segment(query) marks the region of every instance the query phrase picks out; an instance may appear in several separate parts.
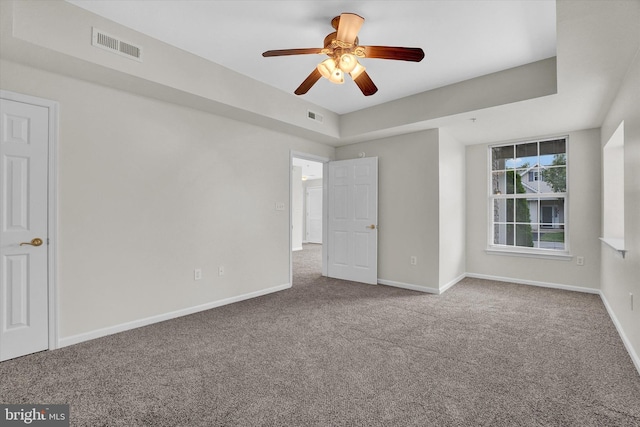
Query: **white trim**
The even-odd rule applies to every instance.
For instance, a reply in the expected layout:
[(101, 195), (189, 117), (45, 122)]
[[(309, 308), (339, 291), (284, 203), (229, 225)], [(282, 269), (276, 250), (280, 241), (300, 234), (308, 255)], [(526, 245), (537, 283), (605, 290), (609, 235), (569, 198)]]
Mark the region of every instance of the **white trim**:
[(570, 261), (574, 258), (572, 255), (564, 251), (555, 253), (556, 252), (541, 252), (545, 249), (540, 249), (529, 251), (519, 247), (511, 246), (503, 248), (499, 246), (491, 246), (484, 251), (489, 255), (499, 255), (521, 257), (525, 257), (566, 261)]
[(573, 291), (594, 294), (599, 294), (600, 290), (596, 289), (577, 286), (560, 284), (547, 282), (536, 281), (513, 278), (471, 273), (466, 273), (466, 277), (490, 280), (527, 285)]
[(58, 151), (59, 129), (59, 102), (4, 90), (0, 90), (0, 98), (43, 107), (49, 109), (48, 120), (48, 185), (47, 196), (48, 234), (47, 232), (48, 243), (47, 247), (48, 253), (48, 335), (48, 349), (52, 350), (60, 347), (59, 341), (57, 276), (57, 264), (58, 246), (57, 242), (58, 212)]
[(291, 288), (291, 283), (290, 283), (269, 288), (203, 304), (179, 310), (128, 322), (60, 339), (59, 343), (59, 347), (65, 347), (98, 338), (133, 329), (176, 318), (230, 304), (284, 290)]
[(378, 284), (400, 288), (405, 289), (427, 293), (436, 294), (440, 293), (439, 289), (435, 288), (427, 287), (419, 285), (411, 284), (400, 282), (382, 279), (378, 279), (377, 282)]
[(443, 293), (462, 280), (466, 277), (467, 277), (465, 273), (464, 273), (459, 276), (455, 278), (451, 281), (445, 284), (440, 286), (439, 294)]
[(376, 283), (383, 285), (400, 288), (404, 289), (433, 294), (440, 295), (465, 278), (467, 274), (462, 274), (451, 281), (445, 284), (438, 288), (425, 287), (425, 286), (406, 283), (394, 281), (383, 279), (378, 279)]
[(609, 304), (604, 294), (600, 290), (599, 294), (606, 309), (630, 357), (635, 367), (640, 375), (640, 358), (634, 349), (631, 343), (627, 337), (611, 306)]
[(292, 247), (292, 251), (298, 251), (303, 250), (303, 247), (301, 246), (293, 248)]
[(625, 247), (625, 243), (624, 239), (620, 239), (600, 237), (599, 239), (604, 243), (614, 250), (620, 255), (621, 255), (624, 260), (626, 252)]
[(307, 153), (290, 150), (289, 169), (289, 242), (289, 282), (293, 284), (293, 261), (292, 252), (295, 250), (292, 246), (292, 216), (291, 212), (292, 200), (292, 185), (291, 168), (293, 165), (293, 157), (306, 160), (318, 162), (323, 164), (323, 226), (322, 265), (322, 275), (327, 276), (327, 247), (328, 237), (326, 227), (328, 213), (327, 208), (327, 185), (328, 163), (332, 159)]

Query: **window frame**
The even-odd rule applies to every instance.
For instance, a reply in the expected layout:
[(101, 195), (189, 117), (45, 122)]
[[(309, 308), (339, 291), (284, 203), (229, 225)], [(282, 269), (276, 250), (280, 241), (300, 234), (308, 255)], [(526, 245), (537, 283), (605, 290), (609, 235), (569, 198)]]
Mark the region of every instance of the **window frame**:
[[(535, 139), (513, 141), (487, 145), (487, 202), (486, 206), (487, 212), (487, 244), (486, 253), (493, 254), (541, 258), (571, 260), (570, 249), (570, 178), (570, 139), (568, 134)], [(537, 143), (539, 157), (539, 143), (563, 139), (565, 143), (565, 153), (566, 187), (564, 192), (552, 193), (539, 193), (528, 197), (524, 194), (494, 194), (493, 183), (493, 148), (513, 146), (515, 155), (515, 147), (522, 144)], [(564, 201), (564, 249), (556, 249), (494, 244), (494, 201), (512, 199), (543, 199), (548, 197), (562, 197)], [(513, 226), (518, 224), (514, 217)], [(519, 168), (512, 168), (515, 173)], [(541, 224), (541, 217), (536, 224)], [(541, 182), (540, 177), (537, 182)]]

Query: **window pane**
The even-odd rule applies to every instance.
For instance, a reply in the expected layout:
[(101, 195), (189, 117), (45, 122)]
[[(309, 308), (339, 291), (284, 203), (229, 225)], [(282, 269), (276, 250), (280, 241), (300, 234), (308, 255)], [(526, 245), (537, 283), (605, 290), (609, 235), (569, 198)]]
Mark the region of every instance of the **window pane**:
[(536, 142), (532, 142), (534, 143), (520, 144), (516, 146), (516, 153), (515, 166), (519, 168), (529, 168), (538, 165), (538, 147)]
[(564, 198), (559, 199), (541, 199), (540, 204), (539, 221), (541, 225), (541, 228), (546, 229), (552, 228), (557, 229), (563, 229), (565, 221), (564, 208)]
[(513, 240), (514, 234), (513, 232), (514, 228), (514, 224), (494, 224), (494, 236), (493, 243), (497, 245), (513, 245)]
[(514, 199), (495, 199), (494, 202), (494, 208), (493, 212), (494, 216), (494, 222), (501, 222), (501, 223), (514, 221)]
[(539, 243), (539, 247), (543, 249), (565, 250), (564, 235), (564, 230), (542, 230), (540, 233)]
[(516, 246), (527, 247), (533, 247), (533, 235), (532, 228), (530, 224), (516, 224)]
[(566, 192), (566, 167), (562, 166), (557, 167), (548, 167), (543, 170), (541, 177), (543, 181), (540, 186), (540, 192)]
[(539, 234), (537, 230), (532, 225), (532, 233), (533, 247), (535, 248), (539, 248)]
[(561, 140), (556, 140), (540, 142), (540, 166), (561, 165), (566, 165), (566, 153), (565, 140), (563, 139)]
[(538, 193), (538, 182), (540, 178), (538, 168), (529, 168), (527, 169), (520, 169), (517, 171), (521, 185), (519, 193)]
[(514, 184), (514, 171), (508, 171), (506, 172), (494, 172), (492, 175), (492, 193), (497, 195), (504, 194), (513, 194), (515, 189)]
[(519, 185), (520, 179), (519, 175), (515, 171), (511, 170), (506, 172), (506, 184), (507, 194), (517, 194), (519, 188), (521, 188), (521, 185)]
[(514, 213), (515, 199), (507, 199), (506, 202), (507, 216), (506, 218), (507, 222), (513, 222), (514, 220)]
[(516, 208), (515, 207), (516, 217), (516, 222), (522, 222), (531, 223), (531, 216), (530, 212), (537, 209), (537, 200), (531, 200), (520, 198), (515, 200)]
[(514, 146), (505, 146), (501, 147), (492, 147), (492, 170), (502, 170), (514, 167)]

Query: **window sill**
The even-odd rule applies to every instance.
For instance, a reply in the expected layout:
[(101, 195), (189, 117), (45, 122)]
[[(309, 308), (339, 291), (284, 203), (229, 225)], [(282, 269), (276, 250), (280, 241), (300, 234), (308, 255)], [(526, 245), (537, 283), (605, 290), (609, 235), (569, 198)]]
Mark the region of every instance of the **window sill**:
[(601, 237), (600, 240), (607, 245), (612, 248), (616, 251), (621, 255), (623, 259), (625, 258), (626, 250), (623, 248), (625, 248), (624, 239), (618, 239)]
[(506, 249), (495, 247), (488, 247), (485, 252), (490, 255), (498, 255), (520, 257), (524, 257), (544, 259), (548, 259), (564, 261), (571, 261), (573, 257), (568, 252), (562, 251), (558, 251), (557, 253), (537, 251), (530, 250), (532, 251), (513, 249)]

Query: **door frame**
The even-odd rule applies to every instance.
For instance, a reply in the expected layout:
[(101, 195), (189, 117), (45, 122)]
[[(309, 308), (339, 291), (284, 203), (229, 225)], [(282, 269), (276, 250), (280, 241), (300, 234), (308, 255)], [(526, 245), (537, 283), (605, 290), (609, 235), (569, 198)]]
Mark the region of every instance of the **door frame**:
[(328, 163), (332, 160), (329, 158), (307, 153), (290, 150), (289, 166), (289, 170), (288, 174), (289, 178), (289, 219), (288, 224), (289, 234), (289, 283), (292, 287), (293, 283), (292, 228), (292, 217), (293, 189), (292, 173), (293, 157), (297, 158), (322, 163), (323, 165), (323, 207), (322, 220), (323, 226), (322, 237), (323, 241), (322, 250), (322, 275), (327, 276), (327, 266), (326, 262), (327, 254), (327, 247), (325, 243), (327, 241), (326, 224), (328, 212), (327, 207), (327, 185)]
[(47, 225), (48, 229), (47, 242), (47, 258), (48, 318), (48, 350), (59, 348), (57, 273), (57, 263), (58, 247), (57, 243), (58, 229), (58, 152), (59, 128), (59, 103), (55, 101), (4, 90), (0, 90), (0, 98), (17, 102), (48, 108), (48, 178), (47, 201)]

